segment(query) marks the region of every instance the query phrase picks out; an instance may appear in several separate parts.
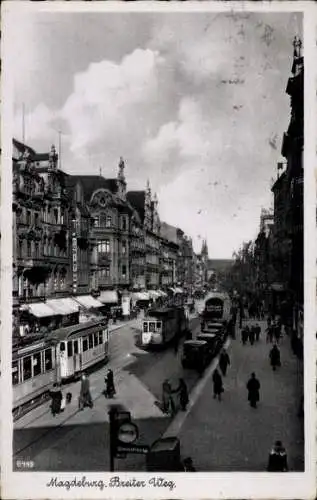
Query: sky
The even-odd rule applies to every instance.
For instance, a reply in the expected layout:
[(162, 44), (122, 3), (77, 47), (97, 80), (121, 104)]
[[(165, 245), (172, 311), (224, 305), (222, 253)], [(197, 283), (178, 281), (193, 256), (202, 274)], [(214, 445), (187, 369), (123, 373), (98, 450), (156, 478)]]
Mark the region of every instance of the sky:
[(215, 13), (211, 12), (185, 13), (72, 13), (66, 12), (24, 13), (16, 18), (11, 58), (14, 89), (14, 136), (22, 141), (22, 109), (25, 109), (24, 141), (39, 152), (47, 152), (53, 142), (58, 148), (58, 131), (61, 131), (61, 168), (71, 174), (99, 174), (100, 168), (104, 177), (115, 177), (120, 156), (125, 160), (128, 190), (144, 189), (148, 178), (153, 192), (158, 194), (160, 219), (181, 228), (193, 239), (195, 251), (200, 251), (203, 237), (207, 239), (210, 258), (230, 258), (243, 242), (255, 237), (259, 229), (261, 207), (268, 208), (272, 205), (271, 184), (277, 173), (276, 165), (281, 159), (281, 141), (290, 119), (290, 100), (285, 91), (291, 69), (293, 49), (292, 42), (295, 35), (301, 36), (301, 15), (289, 13)]

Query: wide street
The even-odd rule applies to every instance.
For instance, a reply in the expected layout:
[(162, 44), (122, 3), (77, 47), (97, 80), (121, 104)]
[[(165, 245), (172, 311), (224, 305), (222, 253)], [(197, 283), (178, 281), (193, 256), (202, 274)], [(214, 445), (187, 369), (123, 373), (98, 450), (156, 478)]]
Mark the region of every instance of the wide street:
[[(109, 437), (108, 412), (111, 402), (102, 396), (104, 375), (108, 366), (114, 368), (117, 393), (114, 401), (122, 405), (131, 412), (133, 421), (138, 425), (140, 433), (139, 443), (150, 444), (166, 432), (172, 423), (175, 435), (180, 436), (182, 456), (191, 456), (197, 469), (209, 471), (261, 471), (265, 469), (268, 452), (274, 439), (282, 439), (288, 451), (290, 470), (303, 470), (303, 443), (302, 420), (297, 417), (301, 378), (298, 362), (291, 352), (288, 337), (281, 340), (282, 367), (279, 372), (273, 374), (268, 361), (269, 346), (262, 337), (259, 344), (242, 346), (239, 333), (229, 346), (231, 365), (224, 381), (225, 391), (222, 403), (212, 399), (212, 381), (207, 379), (203, 390), (187, 414), (179, 413), (173, 421), (161, 412), (155, 402), (161, 399), (161, 386), (165, 377), (176, 381), (182, 375), (191, 392), (199, 378), (195, 372), (182, 369), (180, 361), (181, 348), (176, 355), (172, 347), (157, 353), (148, 353), (135, 346), (139, 322), (135, 321), (112, 332), (111, 337), (110, 361), (106, 366), (90, 375), (91, 389), (95, 408), (77, 412), (77, 396), (80, 384), (72, 384), (70, 389), (74, 397), (64, 413), (53, 418), (50, 413), (48, 402), (16, 422), (14, 434), (14, 468), (19, 460), (30, 460), (34, 462), (34, 471), (69, 471), (73, 470), (92, 471), (109, 471)], [(247, 379), (254, 370), (261, 383), (261, 400), (258, 409), (254, 410), (248, 406), (246, 388)], [(115, 470), (145, 470), (145, 459), (143, 455), (129, 455), (126, 459), (116, 460)], [(198, 319), (192, 319), (191, 329), (196, 333), (199, 329)]]

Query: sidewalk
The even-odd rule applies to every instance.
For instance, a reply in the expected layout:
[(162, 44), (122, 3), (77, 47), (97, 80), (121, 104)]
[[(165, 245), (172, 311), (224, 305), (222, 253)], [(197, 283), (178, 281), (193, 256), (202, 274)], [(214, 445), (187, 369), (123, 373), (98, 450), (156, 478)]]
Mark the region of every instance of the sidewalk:
[[(274, 441), (278, 439), (282, 440), (287, 450), (290, 471), (302, 471), (304, 467), (304, 444), (303, 419), (298, 418), (297, 414), (303, 380), (301, 362), (292, 354), (289, 337), (284, 337), (281, 341), (280, 346), (282, 366), (279, 372), (273, 372), (269, 364), (268, 355), (272, 344), (266, 344), (265, 333), (266, 322), (258, 322), (262, 328), (262, 338), (258, 344), (242, 346), (240, 332), (237, 327), (236, 338), (227, 343), (231, 364), (228, 369), (227, 376), (223, 378), (225, 391), (221, 402), (213, 399), (212, 373), (217, 364), (215, 360), (204, 378), (190, 394), (190, 404), (186, 413), (177, 415), (164, 436), (176, 436), (180, 437), (182, 457), (191, 456), (197, 471), (229, 472), (234, 471), (246, 472), (255, 471), (265, 471), (268, 453)], [(257, 409), (250, 408), (247, 399), (246, 384), (253, 370), (261, 383), (260, 403)], [(246, 323), (252, 324), (251, 320)]]

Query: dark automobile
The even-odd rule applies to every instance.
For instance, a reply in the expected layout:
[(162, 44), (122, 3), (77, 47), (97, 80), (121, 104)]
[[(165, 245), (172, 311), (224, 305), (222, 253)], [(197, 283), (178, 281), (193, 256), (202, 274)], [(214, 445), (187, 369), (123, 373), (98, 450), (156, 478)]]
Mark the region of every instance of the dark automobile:
[(202, 333), (198, 335), (197, 336), (197, 340), (205, 341), (208, 345), (208, 349), (209, 357), (212, 358), (217, 355), (222, 346), (223, 342), (223, 338), (221, 335), (213, 333)]
[(200, 340), (186, 340), (183, 345), (182, 364), (183, 368), (197, 369), (199, 371), (203, 371), (207, 365), (209, 360), (209, 356), (208, 345), (206, 341)]

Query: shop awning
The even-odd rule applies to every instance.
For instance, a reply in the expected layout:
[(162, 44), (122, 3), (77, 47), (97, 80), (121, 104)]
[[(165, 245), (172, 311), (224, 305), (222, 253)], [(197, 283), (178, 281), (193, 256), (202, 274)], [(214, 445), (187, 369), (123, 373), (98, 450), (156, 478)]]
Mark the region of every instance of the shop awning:
[[(32, 304), (26, 305), (30, 313), (35, 316), (40, 318), (45, 317), (52, 316), (56, 316), (56, 312), (45, 303), (36, 303)], [(23, 310), (25, 310), (24, 307)]]
[(176, 289), (171, 287), (168, 289), (173, 293), (175, 294), (176, 293)]
[(47, 300), (47, 305), (55, 311), (55, 314), (62, 315), (67, 315), (78, 312), (79, 311), (79, 307), (78, 303), (74, 300), (70, 298), (63, 298), (59, 299), (53, 299)]
[(150, 299), (149, 293), (145, 292), (136, 292), (132, 294), (132, 298), (136, 301), (140, 300), (149, 301)]
[(160, 297), (161, 295), (158, 291), (152, 290), (148, 290), (148, 293), (151, 299), (156, 299)]
[(158, 294), (159, 293), (161, 297), (166, 297), (167, 295), (168, 294), (161, 290), (158, 290)]
[(82, 296), (77, 296), (73, 298), (78, 302), (80, 306), (82, 306), (87, 309), (89, 309), (98, 308), (103, 306), (103, 303), (96, 299), (90, 295), (86, 295)]
[(175, 289), (175, 293), (179, 293), (180, 294), (184, 293), (182, 289), (180, 287), (176, 287)]
[(100, 301), (104, 304), (111, 304), (118, 303), (118, 295), (116, 291), (114, 290), (108, 290), (106, 291), (102, 291), (99, 296), (98, 299)]

